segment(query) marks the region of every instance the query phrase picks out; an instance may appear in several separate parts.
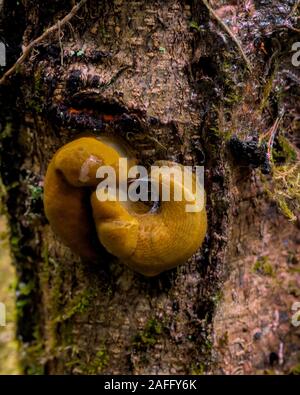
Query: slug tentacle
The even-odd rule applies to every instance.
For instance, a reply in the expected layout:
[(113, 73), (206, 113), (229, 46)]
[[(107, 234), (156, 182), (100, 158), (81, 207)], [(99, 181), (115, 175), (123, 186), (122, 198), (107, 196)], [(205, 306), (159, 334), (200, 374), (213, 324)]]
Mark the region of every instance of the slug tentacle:
[[(115, 198), (114, 191), (107, 191), (114, 195), (114, 199), (99, 200), (97, 185), (101, 180), (96, 178), (97, 169), (102, 166), (112, 166), (119, 175), (118, 161), (120, 157), (119, 152), (112, 147), (92, 137), (77, 139), (61, 148), (55, 155), (48, 168), (45, 181), (45, 212), (52, 228), (68, 246), (80, 255), (95, 259), (97, 252), (92, 241), (96, 230), (99, 240), (106, 250), (117, 257), (133, 269), (147, 276), (153, 276), (174, 267), (190, 258), (203, 242), (206, 233), (207, 225), (205, 205), (200, 208), (196, 192), (197, 179), (193, 174), (191, 186), (183, 183), (184, 167), (172, 162), (159, 162), (151, 174), (151, 180), (156, 186), (159, 197), (159, 208), (153, 211), (145, 203), (139, 202), (121, 201)], [(169, 198), (167, 202), (162, 198), (167, 186), (169, 187)], [(167, 177), (170, 167), (174, 173), (172, 177)], [(186, 210), (187, 204), (196, 210)], [(91, 214), (86, 206), (91, 207)], [(182, 196), (181, 200), (175, 197)]]

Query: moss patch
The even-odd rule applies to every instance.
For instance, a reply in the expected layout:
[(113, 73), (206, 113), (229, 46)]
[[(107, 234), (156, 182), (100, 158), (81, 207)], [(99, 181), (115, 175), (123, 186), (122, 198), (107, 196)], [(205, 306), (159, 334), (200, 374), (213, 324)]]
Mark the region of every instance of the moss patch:
[(292, 368), (291, 369), (289, 373), (289, 374), (294, 375), (300, 375), (300, 364), (297, 365)]
[(146, 349), (147, 347), (155, 345), (157, 343), (159, 336), (162, 332), (162, 325), (155, 319), (149, 319), (144, 329), (141, 331), (134, 337), (133, 342), (134, 347), (140, 350), (142, 349)]
[(271, 185), (265, 189), (268, 195), (277, 205), (281, 213), (290, 221), (295, 222), (300, 211), (300, 164), (298, 163), (279, 166), (273, 166), (272, 172), (273, 174)]
[(64, 312), (56, 317), (55, 322), (61, 322), (65, 321), (69, 319), (76, 314), (81, 314), (85, 312), (88, 308), (90, 305), (92, 300), (96, 295), (95, 291), (89, 289), (83, 291), (74, 298), (70, 304), (71, 304), (71, 306), (67, 306), (67, 308), (65, 308)]
[(280, 135), (277, 140), (272, 152), (274, 161), (276, 163), (288, 163), (296, 161), (297, 157), (297, 154), (293, 147), (289, 142), (284, 136)]
[(259, 258), (258, 258), (254, 265), (253, 266), (253, 272), (268, 276), (273, 276), (275, 275), (275, 271), (267, 256), (263, 256)]

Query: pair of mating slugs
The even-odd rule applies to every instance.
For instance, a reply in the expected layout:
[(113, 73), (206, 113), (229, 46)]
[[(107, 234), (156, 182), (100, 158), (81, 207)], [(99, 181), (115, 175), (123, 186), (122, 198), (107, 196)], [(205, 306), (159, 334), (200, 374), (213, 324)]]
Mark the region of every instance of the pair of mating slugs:
[[(207, 219), (204, 201), (200, 211), (186, 212), (186, 205), (198, 204), (194, 188), (184, 192), (189, 194), (189, 199), (178, 201), (174, 199), (176, 191), (182, 192), (185, 187), (183, 183), (175, 179), (170, 179), (170, 201), (160, 201), (158, 210), (149, 210), (149, 206), (142, 202), (124, 202), (116, 200), (98, 201), (96, 190), (100, 181), (96, 174), (100, 166), (111, 166), (119, 174), (119, 162), (122, 152), (116, 145), (93, 137), (82, 137), (63, 146), (56, 152), (48, 167), (44, 184), (44, 202), (45, 212), (52, 229), (69, 248), (79, 255), (92, 260), (96, 260), (99, 253), (97, 244), (101, 243), (107, 251), (117, 257), (135, 271), (147, 276), (154, 276), (185, 262), (202, 245), (207, 229)], [(161, 185), (163, 183), (160, 172), (155, 173), (150, 175)], [(183, 169), (184, 167), (173, 162), (162, 162), (169, 167), (176, 166)], [(197, 180), (193, 174), (195, 184)]]

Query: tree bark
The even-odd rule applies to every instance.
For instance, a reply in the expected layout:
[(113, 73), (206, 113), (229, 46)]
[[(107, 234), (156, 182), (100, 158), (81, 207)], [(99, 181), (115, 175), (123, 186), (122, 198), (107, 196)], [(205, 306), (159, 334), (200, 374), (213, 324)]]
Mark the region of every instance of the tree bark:
[[(1, 86), (1, 134), (2, 177), (8, 191), (7, 205), (10, 217), (13, 250), (18, 274), (18, 335), (21, 341), (24, 371), (28, 374), (171, 374), (296, 372), (299, 355), (299, 329), (291, 324), (293, 302), (299, 301), (299, 225), (297, 199), (288, 195), (288, 211), (284, 214), (295, 217), (292, 223), (282, 215), (283, 204), (276, 205), (278, 185), (274, 176), (278, 163), (293, 169), (299, 159), (299, 99), (298, 71), (291, 63), (291, 46), (297, 35), (290, 29), (297, 12), (292, 2), (212, 2), (211, 6), (222, 21), (228, 25), (237, 41), (233, 40), (202, 1), (90, 1), (63, 28), (38, 45), (5, 86)], [(204, 165), (209, 227), (204, 244), (189, 261), (175, 269), (150, 279), (137, 274), (104, 252), (97, 264), (82, 260), (63, 245), (52, 231), (44, 215), (42, 197), (44, 176), (48, 164), (57, 148), (83, 134), (115, 136), (125, 142), (136, 155), (140, 163), (148, 166), (159, 159), (173, 160), (186, 165)], [(7, 41), (13, 27), (15, 31), (10, 47), (21, 41), (25, 46), (68, 13), (74, 4), (69, 1), (24, 1), (20, 5), (4, 3), (4, 35)], [(120, 121), (101, 124), (99, 115), (104, 108), (113, 116), (121, 112), (127, 115)], [(14, 13), (21, 21), (18, 28), (9, 26), (8, 19)], [(252, 66), (249, 71), (237, 43), (241, 45)], [(269, 156), (272, 132), (275, 137), (272, 162)], [(284, 137), (289, 150), (284, 149), (279, 136)]]

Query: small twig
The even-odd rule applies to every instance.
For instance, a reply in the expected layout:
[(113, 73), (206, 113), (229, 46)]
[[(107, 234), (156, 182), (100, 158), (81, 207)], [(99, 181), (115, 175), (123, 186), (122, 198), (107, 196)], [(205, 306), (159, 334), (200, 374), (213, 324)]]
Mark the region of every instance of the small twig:
[(207, 0), (202, 0), (203, 3), (206, 7), (210, 13), (217, 21), (221, 26), (224, 29), (234, 42), (238, 48), (241, 54), (241, 55), (245, 62), (249, 71), (251, 72), (252, 70), (252, 66), (243, 49), (241, 44), (237, 38), (231, 30), (222, 20), (216, 13), (210, 5), (209, 5)]
[(267, 146), (267, 157), (270, 162), (272, 158), (272, 150), (274, 142), (275, 136), (277, 132), (279, 125), (283, 117), (283, 115), (280, 115), (282, 116), (276, 118), (275, 122), (269, 131), (268, 134), (270, 134), (270, 137)]
[(24, 48), (23, 53), (12, 67), (4, 74), (0, 80), (0, 85), (4, 84), (9, 76), (15, 73), (18, 67), (27, 59), (30, 54), (32, 49), (38, 44), (47, 38), (51, 34), (56, 31), (61, 29), (64, 25), (72, 19), (83, 5), (88, 1), (86, 0), (81, 0), (78, 4), (74, 6), (70, 12), (61, 20), (49, 28), (40, 36), (34, 40), (27, 46)]
[(58, 22), (58, 36), (60, 49), (61, 59), (61, 66), (63, 66), (64, 60), (64, 55), (62, 43), (61, 34), (61, 25), (59, 20)]
[(67, 26), (68, 25), (70, 30), (72, 34), (74, 39), (76, 38), (75, 32), (73, 27), (71, 23), (69, 22), (67, 22)]
[(150, 136), (147, 136), (148, 139), (155, 142), (155, 143), (165, 150), (167, 150), (167, 147), (165, 146), (161, 143), (154, 137)]

